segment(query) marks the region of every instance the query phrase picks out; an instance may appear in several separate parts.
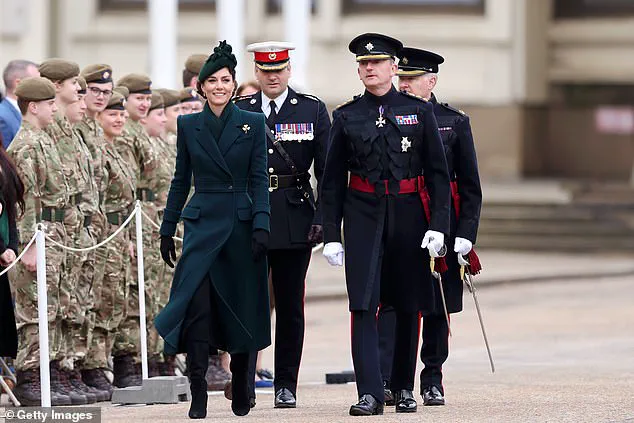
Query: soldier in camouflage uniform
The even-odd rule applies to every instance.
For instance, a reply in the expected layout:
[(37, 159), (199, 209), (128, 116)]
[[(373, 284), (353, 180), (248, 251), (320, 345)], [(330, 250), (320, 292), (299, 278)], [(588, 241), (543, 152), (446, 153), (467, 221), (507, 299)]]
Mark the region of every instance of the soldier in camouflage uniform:
[[(106, 377), (101, 370), (108, 367), (108, 359), (112, 353), (114, 343), (119, 327), (126, 317), (126, 299), (128, 295), (131, 278), (131, 260), (135, 254), (131, 238), (133, 226), (129, 226), (103, 247), (105, 254), (105, 268), (103, 280), (95, 292), (96, 302), (94, 310), (95, 316), (95, 328), (93, 332), (91, 347), (84, 364), (84, 374), (97, 381)], [(107, 223), (103, 238), (110, 237), (133, 211), (136, 193), (136, 169), (132, 167), (121, 157), (116, 148), (116, 138), (122, 135), (125, 121), (124, 97), (115, 91), (111, 97), (104, 111), (96, 113), (96, 120), (103, 129), (105, 142), (103, 150), (105, 191), (101, 205), (107, 219)], [(131, 384), (140, 384), (140, 379), (133, 375), (122, 381)]]
[[(99, 211), (93, 215), (91, 233), (96, 243), (102, 242), (105, 238), (107, 222), (103, 209), (103, 201), (107, 186), (105, 152), (106, 142), (103, 131), (96, 119), (96, 115), (105, 109), (112, 96), (113, 91), (112, 68), (106, 64), (93, 64), (82, 69), (81, 75), (86, 81), (86, 93), (84, 100), (86, 107), (86, 116), (79, 122), (74, 125), (74, 129), (86, 145), (91, 155), (94, 174), (94, 181), (99, 194)], [(81, 371), (82, 380), (88, 385), (108, 393), (104, 398), (109, 399), (113, 389), (110, 380), (105, 376), (104, 371), (107, 367), (107, 361), (96, 363), (92, 358), (105, 355), (105, 351), (98, 348), (104, 348), (104, 331), (107, 332), (108, 322), (95, 320), (97, 316), (103, 316), (102, 312), (97, 314), (96, 306), (102, 301), (97, 296), (102, 290), (107, 254), (107, 248), (103, 247), (94, 251), (94, 261), (92, 273), (92, 309), (88, 310), (85, 320), (87, 326), (93, 335), (88, 345), (88, 351), (83, 362), (76, 363)], [(94, 334), (98, 335), (95, 340)]]
[[(23, 117), (21, 127), (7, 151), (14, 162), (25, 187), (25, 211), (17, 223), (21, 238), (20, 251), (33, 236), (38, 222), (45, 224), (47, 233), (52, 239), (65, 244), (67, 236), (62, 221), (70, 205), (66, 177), (62, 167), (62, 161), (53, 140), (42, 130), (53, 121), (57, 107), (54, 100), (56, 93), (55, 86), (47, 79), (37, 77), (22, 80), (15, 90)], [(36, 247), (34, 243), (15, 268), (11, 279), (15, 289), (16, 311), (15, 315), (18, 330), (19, 350), (15, 363), (17, 382), (14, 393), (23, 405), (39, 406), (40, 402), (38, 316), (36, 269)], [(49, 360), (56, 360), (63, 357), (61, 350), (61, 326), (58, 316), (60, 305), (60, 279), (64, 272), (66, 254), (62, 249), (48, 248), (46, 260), (46, 275), (49, 330)], [(51, 405), (71, 405), (71, 398), (59, 390), (57, 384), (51, 383)]]
[[(146, 75), (130, 74), (123, 77), (117, 82), (117, 86), (127, 87), (129, 93), (125, 106), (129, 116), (126, 122), (123, 135), (115, 140), (115, 147), (126, 162), (135, 169), (137, 181), (137, 199), (141, 200), (143, 210), (155, 223), (158, 219), (157, 209), (155, 205), (155, 191), (161, 170), (161, 164), (157, 150), (140, 121), (146, 117), (151, 105), (151, 80)], [(126, 317), (119, 327), (113, 348), (114, 376), (114, 385), (118, 387), (129, 386), (129, 383), (140, 383), (140, 347), (138, 291), (138, 282), (135, 277), (130, 283), (126, 309)], [(143, 233), (146, 317), (148, 322), (153, 322), (152, 312), (154, 308), (151, 294), (156, 276), (156, 264), (159, 260), (159, 236), (147, 225)]]
[[(43, 130), (55, 141), (62, 163), (62, 167), (67, 179), (68, 192), (71, 206), (65, 214), (63, 221), (67, 236), (68, 245), (78, 249), (95, 245), (88, 229), (92, 214), (96, 212), (98, 205), (97, 192), (94, 185), (90, 154), (85, 146), (74, 132), (67, 116), (67, 108), (79, 100), (79, 69), (78, 64), (61, 59), (48, 59), (39, 66), (40, 74), (56, 85), (56, 103), (58, 111), (52, 123)], [(84, 357), (87, 347), (87, 332), (84, 327), (86, 311), (90, 308), (90, 286), (93, 278), (83, 276), (81, 269), (88, 258), (87, 253), (73, 252), (67, 254), (67, 263), (60, 282), (60, 309), (65, 357), (61, 360), (52, 362), (51, 371), (52, 384), (56, 379), (70, 396), (82, 397), (87, 404), (96, 402), (102, 395), (83, 383), (79, 371), (74, 369), (74, 361), (79, 357)]]

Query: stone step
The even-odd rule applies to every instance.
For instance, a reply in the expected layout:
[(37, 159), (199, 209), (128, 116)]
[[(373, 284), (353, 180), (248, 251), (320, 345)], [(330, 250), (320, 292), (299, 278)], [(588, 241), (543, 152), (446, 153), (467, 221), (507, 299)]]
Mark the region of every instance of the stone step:
[(516, 219), (492, 219), (488, 217), (480, 220), (479, 233), (494, 234), (535, 235), (557, 236), (562, 235), (571, 235), (592, 237), (597, 236), (629, 236), (634, 238), (634, 228), (630, 227), (624, 222), (613, 220), (575, 221), (560, 221)]
[(548, 237), (541, 235), (524, 235), (480, 233), (478, 236), (477, 246), (481, 248), (489, 248), (513, 250), (553, 251), (588, 252), (625, 251), (634, 250), (634, 237), (628, 236), (601, 236), (591, 237), (578, 235), (562, 236), (558, 234)]

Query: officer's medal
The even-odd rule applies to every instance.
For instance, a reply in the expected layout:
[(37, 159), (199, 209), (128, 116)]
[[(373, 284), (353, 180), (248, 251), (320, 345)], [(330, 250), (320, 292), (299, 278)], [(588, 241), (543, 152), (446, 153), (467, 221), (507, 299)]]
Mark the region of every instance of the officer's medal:
[(386, 122), (383, 116), (384, 108), (385, 107), (381, 106), (379, 108), (379, 117), (375, 124), (376, 124), (377, 127), (382, 128), (385, 124)]

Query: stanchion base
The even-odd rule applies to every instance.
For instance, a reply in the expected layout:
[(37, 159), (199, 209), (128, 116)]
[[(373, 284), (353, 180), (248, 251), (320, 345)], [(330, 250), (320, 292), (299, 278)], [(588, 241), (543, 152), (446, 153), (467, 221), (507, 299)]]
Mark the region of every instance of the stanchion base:
[(356, 378), (353, 370), (344, 371), (339, 373), (328, 373), (325, 375), (327, 384), (345, 384), (351, 382), (355, 382)]
[(143, 380), (142, 386), (133, 386), (125, 388), (114, 388), (111, 402), (122, 404), (173, 404), (182, 401), (190, 401), (191, 397), (188, 379), (184, 376), (160, 376)]

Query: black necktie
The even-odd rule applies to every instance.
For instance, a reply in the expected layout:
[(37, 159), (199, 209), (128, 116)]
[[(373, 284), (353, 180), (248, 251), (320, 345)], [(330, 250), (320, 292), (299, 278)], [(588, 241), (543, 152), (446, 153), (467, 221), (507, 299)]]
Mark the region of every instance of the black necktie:
[(277, 115), (276, 110), (276, 104), (274, 100), (271, 100), (269, 104), (270, 106), (270, 111), (269, 115), (267, 119), (267, 124), (269, 128), (273, 129)]

